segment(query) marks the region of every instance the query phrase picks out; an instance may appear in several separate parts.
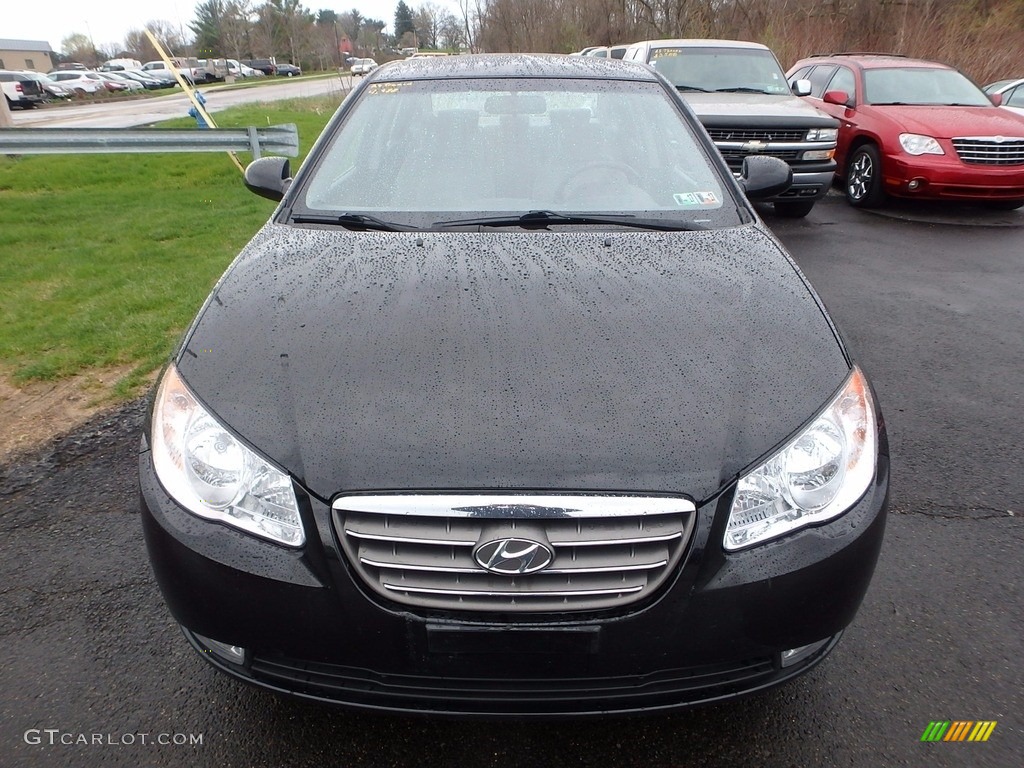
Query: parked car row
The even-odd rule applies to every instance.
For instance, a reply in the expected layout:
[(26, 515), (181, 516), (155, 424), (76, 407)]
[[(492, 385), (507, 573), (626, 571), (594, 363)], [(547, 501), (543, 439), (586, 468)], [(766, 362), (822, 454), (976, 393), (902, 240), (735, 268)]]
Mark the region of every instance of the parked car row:
[[(177, 87), (178, 83), (173, 73), (162, 60), (148, 62), (136, 68), (127, 68), (132, 60), (120, 59), (106, 62), (99, 71), (90, 70), (81, 65), (64, 66), (47, 74), (31, 71), (1, 71), (0, 79), (4, 84), (4, 94), (10, 108), (29, 108), (48, 101), (67, 99), (105, 92), (118, 92), (129, 93)], [(235, 59), (208, 60), (173, 59), (185, 81), (193, 84), (223, 80), (227, 73), (237, 77), (264, 77), (265, 73)], [(301, 68), (290, 64), (271, 65), (277, 75), (289, 77), (302, 75)]]
[(129, 70), (98, 72), (86, 70), (56, 70), (46, 75), (74, 96), (78, 96), (106, 91), (111, 92), (134, 92), (172, 87), (176, 84), (173, 80), (154, 76), (140, 70)]
[(788, 216), (804, 216), (830, 188), (833, 178), (840, 179), (849, 203), (861, 207), (879, 206), (889, 197), (974, 201), (994, 208), (1013, 209), (1024, 206), (1024, 79), (1001, 80), (982, 89), (959, 71), (941, 63), (884, 54), (852, 54), (816, 55), (797, 62), (785, 75), (775, 56), (763, 45), (738, 41), (698, 39), (645, 41), (629, 45), (585, 48), (572, 56), (621, 59), (641, 62), (660, 72), (679, 89), (735, 173), (747, 155), (771, 155), (785, 160), (793, 168), (794, 184), (774, 201), (777, 213)]

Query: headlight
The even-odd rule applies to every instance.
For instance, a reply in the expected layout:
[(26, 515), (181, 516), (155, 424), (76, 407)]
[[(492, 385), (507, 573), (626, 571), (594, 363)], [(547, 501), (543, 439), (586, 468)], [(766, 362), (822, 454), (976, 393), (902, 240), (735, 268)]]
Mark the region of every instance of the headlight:
[(865, 493), (874, 478), (877, 454), (877, 426), (869, 386), (863, 373), (855, 367), (840, 392), (814, 421), (773, 456), (739, 480), (724, 539), (724, 549), (733, 551), (773, 539), (801, 528), (833, 519), (844, 513)]
[(838, 135), (838, 128), (820, 128), (809, 130), (807, 135), (806, 140), (811, 141), (837, 141)]
[(156, 474), (167, 492), (186, 509), (200, 517), (221, 522), (272, 541), (294, 547), (301, 546), (305, 540), (293, 487), (289, 476), (277, 469), (238, 440), (212, 415), (197, 402), (172, 365), (168, 369), (157, 391), (152, 427), (152, 453)]
[(927, 154), (944, 155), (944, 151), (935, 138), (927, 136), (914, 134), (905, 134), (899, 135), (899, 140), (902, 147), (907, 153), (916, 156)]

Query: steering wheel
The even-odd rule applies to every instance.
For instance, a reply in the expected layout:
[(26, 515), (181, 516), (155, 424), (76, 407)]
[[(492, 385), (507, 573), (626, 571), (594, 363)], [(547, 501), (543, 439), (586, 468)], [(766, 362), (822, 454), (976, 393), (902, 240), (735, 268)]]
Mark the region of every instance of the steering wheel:
[(621, 173), (629, 185), (640, 186), (641, 178), (638, 172), (631, 166), (623, 162), (612, 160), (598, 159), (584, 164), (574, 169), (570, 174), (558, 187), (556, 191), (556, 199), (563, 200), (571, 196), (575, 186), (582, 183), (593, 183), (593, 180), (586, 180), (587, 175), (595, 171), (612, 171)]

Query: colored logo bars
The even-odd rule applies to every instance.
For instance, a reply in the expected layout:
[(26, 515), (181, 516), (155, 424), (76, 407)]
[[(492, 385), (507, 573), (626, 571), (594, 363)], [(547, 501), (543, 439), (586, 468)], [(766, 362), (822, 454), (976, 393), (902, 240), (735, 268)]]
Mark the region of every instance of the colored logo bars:
[(936, 742), (940, 741), (955, 742), (961, 742), (965, 741), (980, 742), (987, 741), (997, 725), (997, 721), (931, 721), (921, 736), (921, 742)]

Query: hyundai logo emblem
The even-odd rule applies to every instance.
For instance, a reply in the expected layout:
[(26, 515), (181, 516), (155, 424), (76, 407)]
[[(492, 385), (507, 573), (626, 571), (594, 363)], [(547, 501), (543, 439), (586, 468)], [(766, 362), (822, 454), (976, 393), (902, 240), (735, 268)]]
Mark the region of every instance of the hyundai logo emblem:
[(517, 538), (504, 538), (490, 541), (480, 545), (474, 552), (474, 558), (481, 567), (490, 572), (505, 575), (522, 575), (537, 572), (549, 566), (554, 558), (554, 554), (549, 547), (539, 542)]

